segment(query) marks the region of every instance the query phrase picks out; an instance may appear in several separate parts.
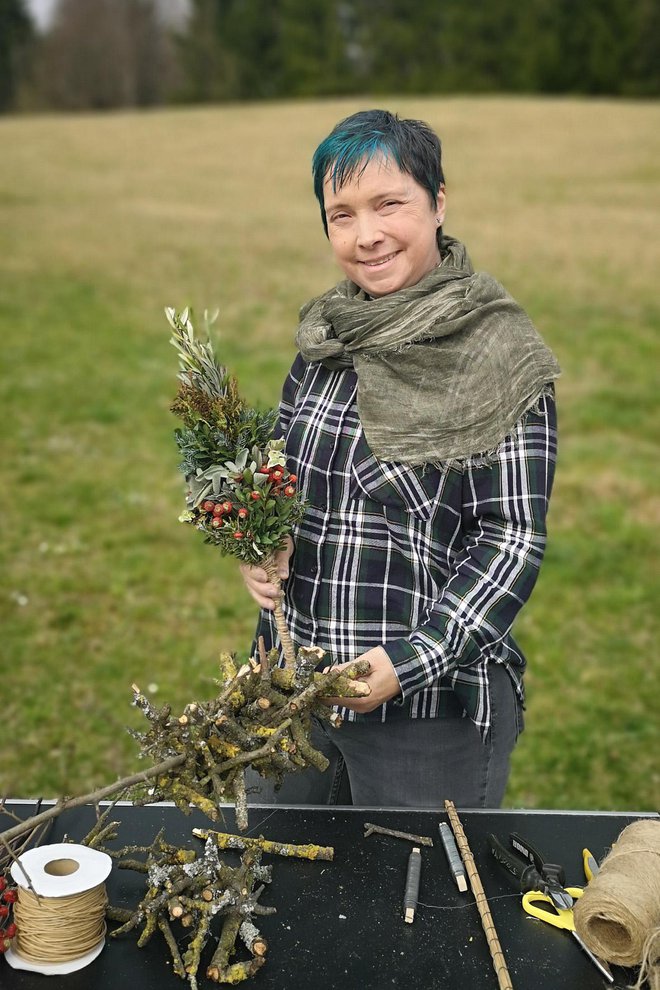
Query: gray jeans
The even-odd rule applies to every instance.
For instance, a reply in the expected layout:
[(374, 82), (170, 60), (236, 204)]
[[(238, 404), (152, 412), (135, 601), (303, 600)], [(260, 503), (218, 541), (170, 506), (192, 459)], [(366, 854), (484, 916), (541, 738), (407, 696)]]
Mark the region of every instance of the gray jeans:
[(466, 717), (414, 719), (396, 716), (386, 721), (345, 722), (340, 729), (332, 729), (323, 722), (313, 722), (312, 744), (327, 756), (331, 764), (325, 772), (310, 770), (288, 774), (279, 790), (252, 771), (248, 771), (247, 784), (251, 803), (321, 805), (353, 805), (367, 807), (443, 807), (443, 799), (450, 799), (459, 807), (500, 807), (508, 781), (510, 756), (522, 725), (522, 713), (511, 681), (504, 667), (492, 665), (489, 670), (492, 728), (485, 745), (473, 722)]

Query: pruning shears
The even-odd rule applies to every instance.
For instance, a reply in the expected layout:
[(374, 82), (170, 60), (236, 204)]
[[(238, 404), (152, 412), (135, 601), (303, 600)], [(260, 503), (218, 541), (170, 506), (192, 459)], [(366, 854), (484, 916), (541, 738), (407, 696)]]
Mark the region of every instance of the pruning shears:
[(574, 898), (565, 886), (564, 868), (556, 864), (546, 862), (534, 846), (516, 832), (511, 832), (509, 837), (512, 850), (506, 849), (494, 834), (488, 836), (491, 852), (496, 860), (510, 873), (519, 880), (521, 893), (538, 891), (546, 895), (558, 911), (571, 910)]

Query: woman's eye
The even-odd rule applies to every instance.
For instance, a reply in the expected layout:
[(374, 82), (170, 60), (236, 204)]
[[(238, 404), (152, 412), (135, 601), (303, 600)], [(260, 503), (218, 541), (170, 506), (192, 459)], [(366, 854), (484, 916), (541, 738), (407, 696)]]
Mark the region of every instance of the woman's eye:
[(394, 208), (400, 205), (400, 201), (394, 200), (388, 200), (388, 201), (383, 202), (382, 207), (387, 209), (390, 208)]

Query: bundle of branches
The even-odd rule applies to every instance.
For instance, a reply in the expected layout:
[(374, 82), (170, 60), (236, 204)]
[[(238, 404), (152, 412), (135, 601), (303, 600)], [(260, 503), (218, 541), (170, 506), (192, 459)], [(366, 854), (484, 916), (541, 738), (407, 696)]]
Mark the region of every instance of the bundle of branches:
[(327, 761), (309, 742), (311, 715), (315, 715), (338, 727), (342, 719), (322, 702), (327, 697), (357, 697), (369, 695), (369, 686), (358, 678), (369, 669), (368, 661), (357, 661), (340, 671), (314, 672), (323, 657), (323, 651), (315, 647), (300, 648), (294, 669), (276, 668), (277, 650), (267, 653), (260, 642), (260, 661), (252, 659), (238, 669), (232, 655), (221, 654), (221, 692), (209, 702), (190, 702), (179, 717), (172, 715), (169, 705), (156, 709), (135, 685), (134, 701), (151, 724), (145, 733), (129, 730), (141, 745), (140, 756), (151, 761), (150, 767), (83, 795), (60, 799), (56, 804), (21, 821), (12, 813), (14, 824), (0, 833), (0, 847), (12, 858), (32, 834), (65, 811), (119, 794), (140, 803), (171, 799), (186, 815), (195, 804), (214, 822), (220, 817), (218, 803), (235, 802), (238, 829), (245, 830), (248, 824), (244, 770), (250, 765), (265, 777), (274, 777), (279, 784), (287, 772), (313, 767), (324, 771)]
[[(183, 422), (183, 427), (175, 430), (176, 441), (183, 459), (179, 467), (185, 476), (187, 509), (179, 518), (204, 532), (206, 542), (246, 563), (263, 567), (274, 585), (280, 586), (274, 555), (283, 547), (293, 525), (304, 513), (303, 503), (296, 489), (297, 478), (287, 470), (283, 439), (273, 437), (277, 416), (276, 410), (259, 411), (246, 405), (239, 394), (236, 379), (217, 361), (210, 340), (204, 343), (196, 339), (189, 309), (178, 314), (172, 307), (165, 310), (173, 332), (171, 342), (178, 351), (180, 364), (179, 388), (171, 409)], [(274, 613), (286, 663), (294, 663), (294, 649), (278, 600)], [(207, 329), (211, 321), (205, 313)]]
[(273, 777), (279, 785), (287, 772), (313, 767), (320, 771), (327, 769), (327, 759), (309, 742), (311, 715), (315, 714), (337, 726), (340, 718), (320, 700), (325, 696), (359, 697), (369, 693), (369, 687), (357, 677), (368, 670), (368, 661), (359, 661), (341, 671), (314, 672), (323, 657), (323, 651), (316, 647), (300, 648), (293, 670), (276, 667), (277, 651), (266, 652), (261, 643), (260, 658), (252, 660), (238, 668), (231, 654), (222, 654), (220, 660), (222, 690), (217, 697), (206, 703), (196, 702), (187, 705), (180, 716), (173, 716), (169, 706), (157, 708), (134, 686), (135, 702), (151, 724), (145, 733), (133, 732), (141, 747), (141, 756), (161, 765), (179, 757), (176, 762), (133, 793), (134, 799), (144, 801), (171, 800), (186, 814), (194, 804), (213, 821), (219, 819), (219, 804), (234, 802), (238, 830), (246, 830), (248, 823), (245, 771), (249, 765), (263, 777)]
[[(271, 879), (271, 867), (260, 864), (263, 853), (313, 860), (333, 860), (334, 848), (276, 842), (197, 829), (193, 832), (205, 841), (201, 857), (193, 850), (174, 846), (164, 841), (162, 829), (149, 846), (128, 845), (116, 851), (105, 844), (117, 838), (119, 822), (109, 820), (111, 805), (98, 819), (96, 824), (82, 842), (92, 848), (100, 849), (112, 857), (119, 869), (128, 869), (147, 875), (147, 893), (133, 910), (109, 906), (106, 913), (108, 918), (121, 924), (110, 934), (114, 939), (141, 926), (137, 946), (143, 947), (157, 930), (161, 932), (171, 952), (174, 972), (195, 988), (203, 950), (209, 939), (218, 941), (205, 973), (213, 982), (238, 983), (254, 975), (265, 962), (267, 944), (257, 925), (257, 917), (276, 913), (276, 909), (258, 903), (265, 886)], [(219, 850), (232, 849), (241, 851), (240, 866), (234, 867), (220, 859)], [(188, 948), (181, 954), (173, 923), (183, 927)], [(239, 941), (247, 951), (247, 959), (229, 962), (240, 950)], [(212, 930), (215, 916), (223, 920), (218, 937)]]
[[(206, 971), (207, 977), (216, 982), (236, 983), (253, 975), (264, 964), (267, 945), (255, 923), (257, 916), (275, 913), (275, 909), (261, 906), (258, 902), (266, 884), (271, 881), (271, 868), (260, 864), (261, 850), (252, 848), (242, 853), (239, 867), (233, 867), (220, 860), (216, 843), (209, 838), (200, 857), (192, 850), (173, 846), (166, 842), (161, 831), (150, 846), (127, 846), (117, 851), (105, 847), (105, 841), (116, 837), (117, 822), (111, 822), (85, 839), (85, 844), (101, 849), (111, 855), (120, 869), (130, 869), (147, 875), (147, 893), (133, 910), (109, 906), (106, 913), (109, 919), (121, 923), (111, 934), (114, 939), (142, 925), (137, 945), (143, 947), (156, 931), (160, 931), (169, 947), (176, 975), (189, 981), (192, 988), (197, 988), (197, 977), (203, 950), (209, 938), (213, 938), (212, 924), (215, 917), (223, 918), (217, 946)], [(182, 955), (172, 926), (175, 922), (184, 929), (188, 945)], [(248, 959), (231, 962), (239, 938), (247, 950)]]

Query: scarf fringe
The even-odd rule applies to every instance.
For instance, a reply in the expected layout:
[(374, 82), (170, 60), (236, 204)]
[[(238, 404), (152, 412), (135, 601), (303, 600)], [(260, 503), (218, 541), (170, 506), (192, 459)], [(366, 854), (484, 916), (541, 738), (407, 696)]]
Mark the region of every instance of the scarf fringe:
[[(463, 458), (457, 458), (436, 462), (430, 462), (434, 468), (447, 468), (462, 471), (487, 467), (493, 467), (498, 461), (506, 445), (515, 450), (520, 445), (517, 435), (512, 432), (504, 437), (494, 448)], [(541, 415), (541, 405), (544, 399), (554, 397), (554, 387), (552, 383), (547, 383), (541, 390), (521, 416), (519, 422), (524, 425), (529, 415)]]

